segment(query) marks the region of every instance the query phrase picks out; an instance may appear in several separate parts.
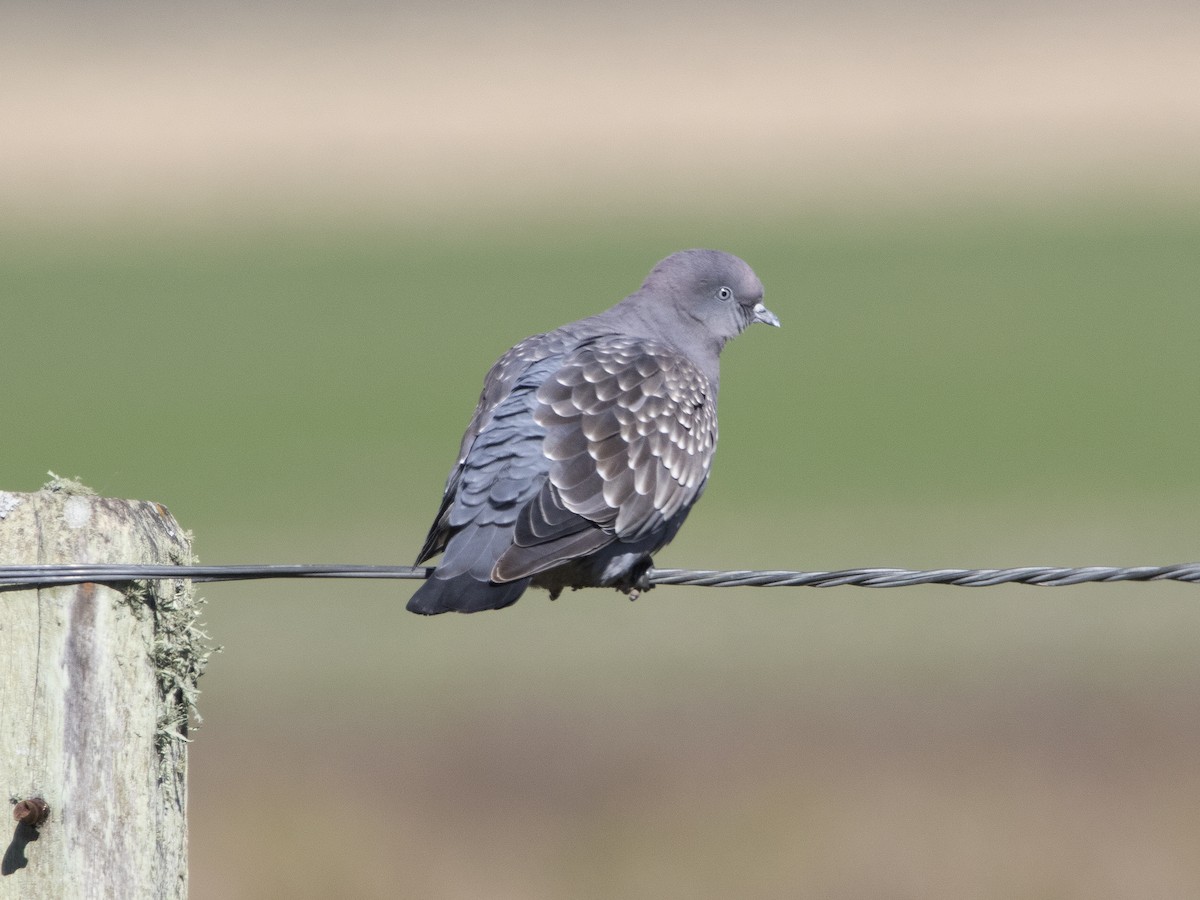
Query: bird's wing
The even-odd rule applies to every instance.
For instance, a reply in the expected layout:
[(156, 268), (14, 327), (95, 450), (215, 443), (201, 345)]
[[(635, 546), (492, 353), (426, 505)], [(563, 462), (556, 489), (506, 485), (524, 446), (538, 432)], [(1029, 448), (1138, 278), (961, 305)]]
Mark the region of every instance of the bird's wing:
[[(571, 338), (561, 329), (558, 331), (534, 335), (520, 342), (503, 355), (488, 372), (475, 410), (461, 441), (459, 456), (447, 479), (441, 503), (416, 562), (417, 566), (443, 551), (453, 531), (450, 522), (451, 510), (459, 493), (466, 464), (477, 439), (492, 423), (499, 407), (507, 400), (530, 369), (557, 355), (561, 355), (569, 344)], [(537, 382), (524, 387), (536, 390)]]
[(590, 340), (569, 353), (537, 391), (534, 419), (546, 432), (541, 450), (550, 462), (548, 479), (517, 517), (512, 546), (501, 556), (492, 573), (493, 581), (509, 581), (533, 575), (617, 541), (638, 541), (666, 531), (674, 518), (685, 514), (701, 493), (709, 471), (717, 439), (716, 398), (707, 377), (676, 349), (652, 340), (612, 336)]

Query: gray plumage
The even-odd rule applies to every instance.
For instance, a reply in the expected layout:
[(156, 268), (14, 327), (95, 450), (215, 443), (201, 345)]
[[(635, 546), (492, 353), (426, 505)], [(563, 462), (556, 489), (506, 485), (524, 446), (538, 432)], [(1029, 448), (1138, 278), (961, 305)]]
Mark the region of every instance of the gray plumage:
[(636, 596), (655, 553), (673, 538), (705, 486), (717, 442), (718, 356), (725, 343), (755, 321), (778, 326), (778, 318), (762, 304), (762, 283), (742, 259), (713, 250), (688, 250), (671, 255), (654, 267), (640, 289), (607, 311), (519, 342), (491, 368), (417, 565), (442, 552), (443, 561), (409, 601), (408, 609), (421, 614), (496, 609), (513, 604), (530, 585), (547, 588), (554, 598), (566, 587), (612, 586)]

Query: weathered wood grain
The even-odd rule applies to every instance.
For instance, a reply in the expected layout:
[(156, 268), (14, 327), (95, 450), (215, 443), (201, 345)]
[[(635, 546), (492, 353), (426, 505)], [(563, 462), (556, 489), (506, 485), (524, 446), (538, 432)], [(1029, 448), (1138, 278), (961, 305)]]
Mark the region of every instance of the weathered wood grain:
[[(10, 801), (41, 797), (50, 805), (49, 818), (37, 830), (7, 818), (0, 835), (11, 833), (0, 868), (0, 898), (185, 898), (187, 893), (186, 742), (188, 715), (202, 661), (190, 582), (165, 580), (110, 587), (92, 584), (34, 590), (0, 590), (0, 790)], [(73, 484), (52, 483), (55, 489), (32, 493), (0, 492), (0, 560), (1, 564), (112, 562), (177, 564), (190, 562), (190, 541), (166, 508), (157, 503), (103, 498), (80, 492)]]

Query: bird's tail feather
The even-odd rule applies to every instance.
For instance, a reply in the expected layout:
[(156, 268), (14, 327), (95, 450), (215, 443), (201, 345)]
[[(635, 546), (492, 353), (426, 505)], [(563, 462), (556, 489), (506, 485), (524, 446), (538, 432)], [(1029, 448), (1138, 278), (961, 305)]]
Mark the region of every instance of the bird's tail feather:
[(413, 594), (407, 605), (409, 611), (424, 615), (434, 615), (452, 611), (468, 613), (504, 608), (516, 602), (529, 585), (531, 578), (505, 583), (496, 583), (481, 581), (466, 573), (440, 579), (436, 572)]

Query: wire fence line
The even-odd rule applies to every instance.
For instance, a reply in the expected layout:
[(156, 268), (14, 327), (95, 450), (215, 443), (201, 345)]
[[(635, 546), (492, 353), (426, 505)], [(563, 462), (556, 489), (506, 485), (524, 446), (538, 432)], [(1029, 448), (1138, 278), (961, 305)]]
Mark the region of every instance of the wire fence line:
[[(822, 587), (855, 586), (878, 588), (935, 584), (982, 587), (1013, 583), (1040, 586), (1064, 586), (1087, 583), (1170, 581), (1200, 584), (1200, 562), (1158, 566), (1113, 567), (1109, 566), (1073, 567), (1031, 566), (1010, 568), (913, 570), (897, 568), (863, 568), (832, 571), (650, 569), (647, 580), (653, 585), (685, 585), (711, 587)], [(121, 583), (138, 580), (189, 579), (195, 582), (213, 582), (286, 578), (426, 579), (435, 568), (420, 566), (346, 565), (230, 565), (202, 566), (95, 564), (61, 565), (0, 565), (0, 591), (85, 583)]]

